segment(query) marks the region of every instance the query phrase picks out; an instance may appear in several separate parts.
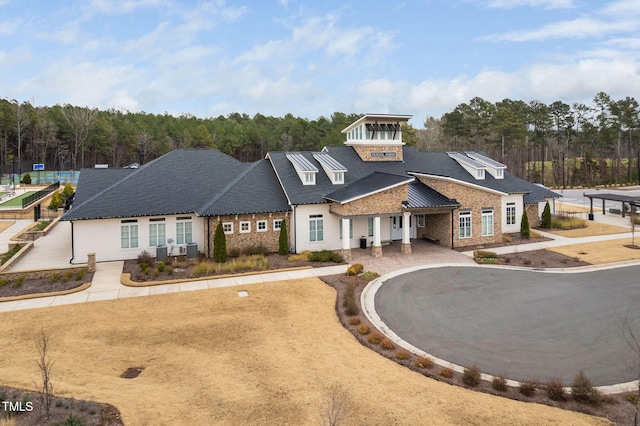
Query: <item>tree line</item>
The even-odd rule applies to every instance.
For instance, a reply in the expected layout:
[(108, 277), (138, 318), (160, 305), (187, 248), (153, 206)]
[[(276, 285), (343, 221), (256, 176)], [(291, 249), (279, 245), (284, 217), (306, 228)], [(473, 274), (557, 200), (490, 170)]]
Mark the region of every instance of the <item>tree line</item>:
[(640, 151), (639, 147), (640, 111), (638, 101), (631, 97), (616, 100), (601, 91), (595, 96), (590, 104), (574, 103), (570, 105), (559, 100), (548, 105), (536, 100), (528, 102), (508, 99), (493, 103), (478, 97), (460, 105), (440, 118), (429, 117), (425, 120), (424, 129), (419, 135), (418, 148), (432, 150), (461, 150), (483, 151), (508, 166), (511, 173), (530, 181), (558, 187), (564, 185), (587, 185), (638, 182), (640, 171)]
[[(26, 101), (0, 99), (0, 169), (5, 173), (30, 170), (33, 163), (44, 163), (48, 170), (73, 170), (105, 163), (112, 167), (122, 167), (134, 163), (143, 164), (176, 148), (215, 148), (242, 161), (254, 161), (264, 157), (268, 151), (307, 151), (344, 143), (345, 138), (340, 131), (358, 119), (362, 115), (334, 112), (331, 116), (310, 120), (288, 114), (282, 117), (234, 113), (213, 118), (199, 118), (189, 114), (174, 115), (99, 109), (70, 105), (36, 106)], [(506, 100), (492, 103), (478, 97), (459, 105), (439, 118), (427, 117), (423, 129), (415, 129), (409, 123), (403, 127), (403, 141), (422, 150), (482, 151), (506, 165), (513, 175), (552, 186), (630, 182), (639, 179), (639, 103), (632, 97), (616, 100), (601, 92), (596, 95), (591, 104), (555, 102), (548, 105), (538, 101)]]

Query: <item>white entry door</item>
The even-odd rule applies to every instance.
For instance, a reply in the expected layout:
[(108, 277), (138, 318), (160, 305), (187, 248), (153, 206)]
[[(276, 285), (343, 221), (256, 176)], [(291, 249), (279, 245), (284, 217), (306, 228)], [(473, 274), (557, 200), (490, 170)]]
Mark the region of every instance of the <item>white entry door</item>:
[(401, 215), (397, 216), (391, 216), (390, 220), (391, 222), (391, 240), (401, 240), (402, 238), (403, 217), (404, 216)]

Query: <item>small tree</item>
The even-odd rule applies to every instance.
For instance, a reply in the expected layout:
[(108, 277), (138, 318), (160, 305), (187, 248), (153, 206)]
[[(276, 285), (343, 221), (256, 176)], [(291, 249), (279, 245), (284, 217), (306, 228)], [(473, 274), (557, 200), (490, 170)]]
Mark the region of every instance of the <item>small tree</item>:
[(64, 187), (62, 191), (62, 197), (65, 199), (69, 197), (74, 194), (74, 190), (71, 184), (69, 183), (67, 183)]
[(39, 368), (41, 376), (41, 383), (40, 387), (41, 391), (42, 405), (46, 419), (50, 418), (50, 409), (54, 397), (53, 392), (53, 386), (51, 382), (51, 373), (53, 364), (48, 355), (50, 340), (44, 329), (41, 329), (40, 333), (35, 340), (35, 344), (38, 354), (37, 364)]
[(286, 220), (283, 219), (281, 225), (279, 236), (279, 247), (278, 252), (280, 255), (284, 255), (288, 254), (289, 250), (287, 230), (286, 224)]
[(530, 230), (529, 226), (528, 215), (524, 212), (523, 212), (521, 220), (521, 225), (520, 234), (522, 238), (527, 238), (527, 240), (530, 236)]
[(48, 209), (53, 210), (55, 210), (59, 208), (64, 204), (65, 200), (61, 195), (59, 192), (55, 192), (52, 196), (49, 202)]
[(227, 261), (226, 238), (225, 234), (223, 229), (222, 222), (218, 222), (215, 232), (214, 237), (214, 251), (213, 253), (214, 261), (219, 263), (223, 263)]
[(542, 218), (542, 222), (541, 226), (544, 228), (551, 228), (552, 217), (549, 202), (547, 201), (543, 211)]
[(32, 181), (31, 177), (29, 173), (26, 173), (23, 177), (22, 182), (23, 184), (30, 185)]
[(339, 385), (335, 384), (327, 389), (319, 410), (320, 418), (320, 424), (328, 426), (339, 426), (347, 422), (350, 418), (354, 409), (354, 405), (351, 399), (349, 392)]

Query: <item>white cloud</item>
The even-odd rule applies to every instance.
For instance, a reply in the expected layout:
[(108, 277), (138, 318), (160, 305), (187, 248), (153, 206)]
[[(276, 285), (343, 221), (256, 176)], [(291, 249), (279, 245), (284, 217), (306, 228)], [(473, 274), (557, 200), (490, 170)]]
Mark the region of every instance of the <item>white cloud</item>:
[(12, 20), (7, 20), (0, 22), (0, 36), (7, 36), (15, 34), (17, 29), (22, 25), (22, 19), (10, 19)]
[(98, 12), (110, 14), (124, 14), (133, 12), (137, 9), (144, 8), (150, 8), (163, 6), (167, 6), (171, 4), (169, 1), (161, 0), (91, 0), (90, 6)]
[(494, 8), (508, 9), (525, 6), (532, 7), (541, 7), (547, 9), (572, 8), (575, 4), (574, 0), (491, 0), (487, 2), (489, 7)]
[(575, 38), (600, 37), (615, 33), (635, 31), (640, 27), (640, 23), (636, 20), (623, 20), (610, 22), (589, 18), (578, 18), (570, 21), (563, 21), (546, 25), (538, 29), (527, 31), (517, 31), (497, 34), (481, 37), (481, 40), (492, 41), (510, 41), (514, 42), (533, 41), (541, 41), (560, 38)]
[(640, 2), (637, 0), (618, 0), (620, 1), (615, 1), (608, 4), (601, 10), (601, 14), (619, 16), (630, 18), (632, 16), (636, 16), (640, 15)]

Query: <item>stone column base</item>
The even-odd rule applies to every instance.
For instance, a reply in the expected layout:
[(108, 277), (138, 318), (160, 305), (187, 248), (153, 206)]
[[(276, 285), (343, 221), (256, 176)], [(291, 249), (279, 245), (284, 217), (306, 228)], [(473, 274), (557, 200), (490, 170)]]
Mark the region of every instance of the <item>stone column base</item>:
[(347, 261), (351, 261), (352, 259), (351, 250), (349, 249), (343, 249), (341, 253), (344, 260)]
[(411, 254), (411, 243), (401, 243), (401, 253), (404, 254)]
[(383, 257), (382, 248), (382, 246), (372, 246), (372, 257), (377, 258)]
[(88, 258), (87, 271), (91, 273), (96, 271), (96, 253), (88, 253)]

